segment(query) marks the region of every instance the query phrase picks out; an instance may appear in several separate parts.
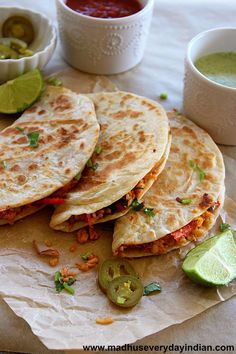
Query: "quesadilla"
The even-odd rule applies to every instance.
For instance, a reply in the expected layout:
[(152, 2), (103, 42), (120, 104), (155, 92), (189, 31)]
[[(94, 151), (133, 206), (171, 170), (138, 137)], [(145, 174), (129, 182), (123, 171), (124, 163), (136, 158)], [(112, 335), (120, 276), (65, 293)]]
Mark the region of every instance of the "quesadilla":
[(70, 232), (86, 226), (114, 219), (126, 213), (133, 204), (137, 204), (139, 199), (150, 187), (163, 168), (169, 152), (170, 138), (168, 119), (164, 110), (157, 102), (129, 93), (116, 91), (112, 93), (99, 93), (88, 96), (94, 101), (97, 118), (101, 128), (97, 147), (82, 174), (77, 186), (66, 195), (64, 204), (57, 206), (50, 222), (50, 226), (55, 229)]
[[(60, 197), (69, 190), (76, 181), (75, 176), (82, 171), (87, 161), (90, 157), (95, 147), (99, 133), (99, 127), (96, 117), (93, 102), (86, 96), (77, 94), (69, 90), (60, 87), (48, 86), (39, 100), (30, 108), (25, 111), (22, 116), (11, 125), (0, 132), (0, 169), (1, 173), (0, 190), (0, 225), (11, 223), (40, 209), (47, 204), (52, 204), (63, 202)], [(46, 198), (50, 196), (54, 198)]]
[(212, 227), (218, 215), (223, 202), (225, 169), (221, 152), (208, 134), (193, 123), (185, 118), (172, 112), (169, 116), (172, 138), (171, 150), (165, 168), (144, 198), (142, 210), (130, 212), (115, 222), (112, 250), (114, 255), (125, 257), (137, 257), (163, 254), (183, 246), (205, 235), (208, 230)]

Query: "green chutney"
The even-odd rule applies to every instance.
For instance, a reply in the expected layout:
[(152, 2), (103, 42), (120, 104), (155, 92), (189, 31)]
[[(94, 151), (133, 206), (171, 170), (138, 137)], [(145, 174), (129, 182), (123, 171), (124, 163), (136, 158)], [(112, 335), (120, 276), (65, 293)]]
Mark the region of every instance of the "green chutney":
[(225, 86), (236, 88), (236, 52), (217, 52), (198, 58), (194, 64), (197, 69), (205, 76), (209, 79)]

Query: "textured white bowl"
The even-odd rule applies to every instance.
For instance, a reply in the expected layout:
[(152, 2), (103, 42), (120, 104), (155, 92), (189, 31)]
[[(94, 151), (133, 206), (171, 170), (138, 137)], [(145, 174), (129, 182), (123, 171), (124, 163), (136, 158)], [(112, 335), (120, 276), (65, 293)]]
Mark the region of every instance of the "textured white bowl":
[(143, 57), (146, 40), (150, 25), (154, 0), (140, 0), (144, 8), (133, 15), (125, 17), (108, 19), (91, 17), (76, 12), (65, 5), (65, 0), (56, 0), (59, 27), (59, 31), (62, 47), (62, 53), (65, 60), (72, 66), (86, 72), (98, 74), (116, 74), (130, 69), (139, 63)]
[(183, 107), (184, 114), (208, 132), (217, 143), (228, 145), (236, 145), (236, 89), (222, 85), (210, 80), (198, 71), (194, 64), (197, 58), (216, 52), (236, 52), (236, 28), (216, 28), (201, 33), (192, 39), (188, 46), (185, 64), (185, 77)]
[(30, 44), (29, 49), (31, 49), (35, 52), (34, 56), (17, 59), (12, 59), (0, 60), (0, 82), (4, 82), (8, 80), (13, 79), (22, 74), (36, 68), (41, 69), (47, 64), (51, 57), (54, 51), (56, 44), (56, 31), (54, 27), (49, 20), (43, 15), (34, 11), (26, 9), (14, 7), (0, 7), (0, 33), (1, 35), (2, 25), (7, 18), (14, 15), (23, 16), (30, 20), (34, 28), (35, 33), (35, 37), (34, 41)]

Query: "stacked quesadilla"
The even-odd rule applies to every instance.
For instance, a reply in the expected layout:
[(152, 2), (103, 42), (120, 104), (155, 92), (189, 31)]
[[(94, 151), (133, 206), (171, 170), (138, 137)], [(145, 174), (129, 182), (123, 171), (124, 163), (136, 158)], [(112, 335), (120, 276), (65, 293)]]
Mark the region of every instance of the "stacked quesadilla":
[(151, 186), (164, 167), (168, 155), (171, 140), (167, 116), (163, 108), (157, 103), (146, 98), (129, 93), (119, 91), (111, 93), (103, 93), (88, 95), (94, 103), (97, 117), (100, 127), (100, 136), (94, 152), (86, 166), (77, 185), (65, 197), (65, 203), (57, 206), (51, 220), (50, 226), (55, 229), (70, 232), (86, 226), (114, 219), (124, 215), (133, 206), (138, 206), (138, 201)]
[(1, 172), (0, 191), (0, 224), (12, 223), (40, 209), (47, 204), (57, 204), (65, 201), (60, 198), (78, 181), (74, 178), (81, 172), (94, 149), (99, 135), (99, 127), (96, 117), (93, 103), (88, 97), (77, 94), (64, 88), (49, 86), (38, 101), (30, 108), (12, 125), (0, 132), (0, 168)]
[(222, 155), (218, 148), (209, 135), (193, 123), (172, 111), (169, 117), (172, 137), (172, 144), (168, 160), (163, 171), (144, 197), (143, 208), (138, 211), (131, 211), (116, 221), (112, 249), (114, 254), (123, 257), (137, 257), (164, 254), (174, 249), (181, 247), (198, 238), (204, 236), (213, 225), (218, 215), (223, 202), (224, 194), (224, 181), (225, 173)]

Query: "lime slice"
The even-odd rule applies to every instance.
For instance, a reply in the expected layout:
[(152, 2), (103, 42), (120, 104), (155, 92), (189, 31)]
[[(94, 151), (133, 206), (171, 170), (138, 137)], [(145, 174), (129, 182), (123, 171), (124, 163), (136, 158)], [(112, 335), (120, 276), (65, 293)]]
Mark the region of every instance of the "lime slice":
[(236, 276), (236, 246), (233, 234), (231, 230), (227, 230), (207, 240), (189, 252), (186, 257), (183, 263), (182, 268), (186, 275), (195, 282), (207, 286), (219, 286), (225, 285), (232, 281)]
[(0, 85), (0, 113), (11, 114), (21, 112), (30, 106), (37, 100), (41, 93), (43, 88), (43, 79), (39, 69), (34, 70), (22, 75), (15, 79)]

